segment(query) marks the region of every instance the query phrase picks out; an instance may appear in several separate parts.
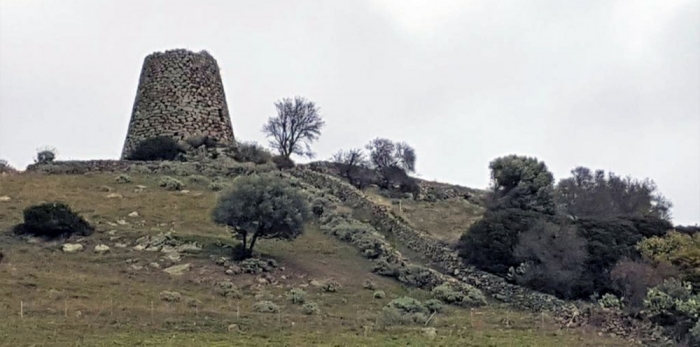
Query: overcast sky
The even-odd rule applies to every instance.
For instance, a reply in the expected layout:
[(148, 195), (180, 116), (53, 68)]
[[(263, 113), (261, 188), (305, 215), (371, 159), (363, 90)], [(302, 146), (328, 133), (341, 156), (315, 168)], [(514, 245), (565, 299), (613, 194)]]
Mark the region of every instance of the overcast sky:
[(313, 147), (321, 160), (342, 148), (360, 147), (379, 136), (410, 143), (416, 148), (418, 177), (482, 188), (489, 182), (488, 161), (507, 154), (532, 155), (545, 161), (558, 179), (578, 165), (656, 181), (662, 193), (674, 202), (674, 223), (693, 224), (700, 222), (700, 0), (562, 1), (374, 0), (358, 1), (136, 1), (56, 1), (0, 0), (0, 157), (23, 169), (41, 146), (55, 146), (61, 159), (117, 159), (121, 152), (144, 57), (152, 52), (176, 48), (209, 51), (219, 62), (236, 138), (266, 143), (259, 128), (275, 112), (274, 101), (299, 94), (317, 102), (327, 123), (321, 138)]

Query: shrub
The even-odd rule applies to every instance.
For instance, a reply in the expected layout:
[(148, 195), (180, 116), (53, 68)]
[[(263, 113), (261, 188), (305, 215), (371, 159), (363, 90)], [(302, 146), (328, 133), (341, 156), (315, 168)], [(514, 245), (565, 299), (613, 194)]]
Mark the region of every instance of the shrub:
[(140, 161), (157, 161), (164, 160), (171, 161), (175, 160), (182, 151), (177, 141), (173, 138), (169, 136), (159, 136), (144, 140), (138, 143), (131, 153), (127, 156), (127, 160)]
[(660, 285), (664, 280), (675, 276), (677, 272), (674, 268), (667, 264), (663, 263), (652, 264), (645, 261), (635, 261), (628, 259), (623, 259), (617, 263), (610, 273), (610, 277), (614, 288), (625, 298), (625, 307), (633, 312), (637, 312), (643, 308), (643, 302), (646, 296), (648, 289)]
[(679, 271), (682, 280), (690, 282), (696, 287), (700, 287), (700, 253), (700, 234), (689, 235), (674, 231), (669, 233), (663, 237), (652, 237), (642, 240), (636, 247), (642, 254), (646, 258), (670, 266), (676, 267)]
[(482, 306), (486, 304), (486, 299), (483, 293), (477, 288), (467, 285), (461, 285), (465, 288), (456, 288), (448, 283), (444, 283), (435, 287), (431, 292), (434, 298), (438, 299), (449, 304), (453, 304), (461, 306), (474, 307)]
[(373, 297), (376, 299), (382, 299), (386, 297), (386, 295), (384, 291), (380, 290), (379, 291), (375, 291), (373, 294)]
[(374, 290), (376, 289), (376, 285), (372, 280), (368, 279), (366, 279), (363, 283), (363, 289)]
[(333, 293), (337, 292), (340, 288), (340, 284), (336, 281), (331, 279), (324, 281), (320, 287), (321, 291), (329, 293)]
[(565, 298), (575, 297), (578, 293), (579, 282), (587, 256), (585, 239), (577, 234), (575, 227), (545, 222), (537, 222), (532, 228), (518, 235), (518, 242), (514, 250), (514, 254), (517, 260), (528, 265), (515, 274), (514, 279), (517, 283), (542, 292), (553, 294)]
[(189, 182), (193, 183), (194, 184), (209, 184), (212, 182), (211, 181), (208, 177), (200, 175), (193, 175), (189, 177), (188, 178)]
[(649, 290), (644, 301), (645, 312), (653, 321), (662, 326), (666, 327), (669, 334), (674, 337), (677, 341), (690, 340), (694, 339), (691, 331), (695, 328), (698, 323), (698, 317), (700, 317), (700, 294), (693, 294), (693, 286), (688, 282), (682, 282), (676, 279), (671, 279), (658, 286)]
[(5, 160), (1, 159), (0, 160), (0, 174), (7, 173), (17, 173), (17, 170)]
[(71, 210), (69, 206), (60, 202), (50, 202), (28, 207), (23, 211), (24, 217), (24, 223), (15, 228), (16, 234), (26, 234), (53, 239), (61, 237), (68, 237), (72, 235), (88, 236), (94, 231), (94, 227), (92, 226), (79, 215)]
[(426, 322), (428, 318), (426, 314), (428, 310), (421, 302), (413, 298), (404, 296), (393, 300), (384, 307), (382, 311), (382, 320), (386, 325), (403, 324), (410, 324), (417, 323), (421, 324)]
[(308, 302), (303, 305), (301, 309), (302, 313), (306, 315), (311, 315), (320, 313), (320, 309), (316, 303)]
[(245, 162), (251, 162), (258, 165), (270, 162), (272, 159), (272, 155), (269, 151), (258, 144), (254, 142), (240, 142), (236, 147), (233, 152), (233, 156), (234, 160), (244, 163)]
[(213, 182), (208, 185), (208, 189), (212, 190), (213, 191), (221, 191), (228, 188), (229, 186), (230, 185), (223, 182), (215, 182), (217, 181)]
[(505, 275), (510, 267), (517, 267), (520, 263), (515, 257), (513, 251), (518, 242), (520, 233), (532, 228), (544, 216), (539, 213), (517, 209), (504, 209), (506, 210), (487, 211), (482, 218), (471, 226), (460, 238), (458, 245), (459, 252), (466, 262), (474, 265), (479, 269), (501, 275)]
[(279, 306), (270, 301), (265, 300), (267, 301), (261, 301), (254, 304), (253, 307), (254, 311), (260, 313), (278, 313), (280, 310)]
[(118, 183), (131, 183), (132, 181), (132, 177), (126, 174), (121, 174), (115, 178), (115, 181)]
[(46, 148), (38, 150), (37, 155), (34, 161), (39, 164), (45, 164), (50, 163), (54, 161), (56, 157), (56, 149), (51, 147), (46, 147)]
[(272, 259), (263, 260), (256, 258), (249, 258), (242, 261), (239, 265), (244, 273), (256, 274), (260, 274), (264, 272), (270, 272), (277, 267), (277, 263)]
[(225, 281), (217, 283), (217, 287), (219, 288), (219, 292), (221, 296), (229, 298), (242, 299), (243, 295), (240, 291), (232, 282), (228, 281)]
[(186, 185), (180, 181), (176, 179), (169, 176), (167, 176), (162, 178), (159, 182), (159, 186), (171, 191), (178, 191), (182, 189)]
[(603, 295), (598, 301), (598, 303), (601, 307), (605, 308), (609, 308), (622, 309), (624, 305), (624, 303), (623, 305), (624, 300), (617, 297), (617, 296), (608, 293), (608, 294)]
[(294, 162), (291, 158), (279, 155), (271, 157), (271, 160), (279, 170), (290, 169), (294, 168), (295, 167), (295, 163)]
[(306, 300), (306, 293), (304, 290), (296, 288), (292, 288), (287, 294), (287, 299), (291, 301), (292, 303), (297, 304), (303, 304)]
[(440, 313), (443, 311), (444, 307), (441, 301), (436, 299), (430, 299), (424, 302), (424, 306), (427, 308), (429, 312), (434, 313)]
[(248, 256), (252, 255), (253, 248), (257, 240), (261, 238), (267, 239), (272, 238), (287, 240), (292, 240), (302, 234), (305, 223), (311, 219), (308, 203), (302, 193), (281, 178), (270, 175), (262, 176), (253, 175), (236, 178), (233, 189), (220, 197), (213, 211), (212, 216), (215, 223), (232, 227), (236, 236), (242, 240), (243, 247), (247, 249)]

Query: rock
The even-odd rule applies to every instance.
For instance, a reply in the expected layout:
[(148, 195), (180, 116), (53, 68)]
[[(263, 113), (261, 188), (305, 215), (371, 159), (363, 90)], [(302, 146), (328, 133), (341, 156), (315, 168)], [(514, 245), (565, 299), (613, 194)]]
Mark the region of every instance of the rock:
[(427, 337), (431, 338), (435, 338), (437, 336), (437, 332), (436, 328), (431, 327), (427, 327), (422, 329), (422, 334)]
[(264, 284), (262, 285), (269, 284), (269, 281), (265, 278), (258, 278), (257, 281), (259, 284)]
[(102, 244), (98, 244), (100, 245), (95, 246), (94, 251), (96, 253), (104, 254), (110, 251), (110, 247), (106, 245)]
[(157, 252), (161, 250), (162, 247), (158, 246), (147, 246), (149, 247), (145, 247), (145, 251), (153, 252)]
[(123, 198), (123, 195), (118, 193), (111, 193), (106, 195), (106, 198), (111, 199), (119, 199)]
[(227, 331), (230, 332), (240, 332), (239, 326), (236, 324), (232, 324), (228, 326)]
[(159, 296), (162, 301), (171, 302), (180, 302), (182, 299), (182, 295), (178, 292), (162, 291), (159, 295)]
[(198, 245), (195, 243), (186, 243), (177, 247), (177, 251), (182, 253), (189, 252), (198, 252), (202, 250), (202, 247)]
[(125, 220), (117, 220), (117, 224), (120, 225), (128, 225), (129, 223)]
[(112, 190), (112, 188), (108, 186), (104, 185), (99, 187), (99, 190), (103, 192), (111, 192)]
[(128, 245), (123, 243), (115, 243), (114, 247), (119, 248), (124, 248), (128, 247)]
[(316, 280), (312, 280), (308, 283), (313, 287), (314, 287), (318, 288), (323, 286), (323, 282)]
[(171, 275), (178, 276), (182, 275), (191, 269), (191, 264), (189, 263), (185, 263), (187, 264), (175, 265), (167, 268), (163, 270), (165, 272)]
[(145, 190), (147, 187), (148, 186), (140, 185), (136, 185), (136, 188), (141, 190)]
[(140, 244), (137, 245), (132, 248), (137, 251), (143, 251), (146, 247), (144, 245)]
[(117, 231), (115, 230), (111, 230), (106, 233), (109, 235), (116, 235)]
[(133, 270), (138, 271), (142, 270), (144, 267), (140, 265), (136, 264), (132, 264), (130, 268)]
[(179, 253), (174, 252), (172, 253), (168, 253), (165, 258), (166, 259), (172, 262), (179, 262), (181, 259), (181, 257)]
[(173, 247), (169, 245), (165, 245), (161, 248), (161, 252), (166, 253), (170, 253), (177, 252), (177, 250)]
[(1, 197), (0, 198), (0, 202), (7, 202), (12, 200), (11, 197), (7, 196), (3, 196)]
[(62, 251), (66, 253), (73, 253), (82, 251), (84, 248), (85, 247), (81, 244), (75, 244), (67, 243), (62, 246)]
[(152, 262), (148, 265), (153, 268), (160, 269), (161, 267), (159, 263), (155, 262)]
[(183, 194), (187, 194), (191, 192), (188, 190), (181, 190), (180, 193)]
[(129, 217), (136, 218), (134, 217), (139, 217), (139, 216), (138, 212), (135, 211), (130, 213), (129, 212), (128, 217)]

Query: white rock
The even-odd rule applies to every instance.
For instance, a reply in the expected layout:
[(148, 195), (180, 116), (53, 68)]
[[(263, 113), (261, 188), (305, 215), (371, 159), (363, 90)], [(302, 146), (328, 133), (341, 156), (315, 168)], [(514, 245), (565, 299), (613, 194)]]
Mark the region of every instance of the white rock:
[(128, 247), (128, 245), (124, 243), (116, 243), (114, 246), (117, 248), (124, 248)]
[(107, 232), (108, 235), (112, 235), (112, 236), (116, 235), (117, 231), (115, 230), (111, 230)]
[(124, 196), (118, 193), (111, 193), (106, 195), (106, 198), (111, 199), (115, 198), (120, 199)]
[(82, 251), (84, 248), (85, 247), (81, 244), (73, 244), (67, 243), (62, 246), (62, 251), (66, 253), (73, 253)]
[(135, 211), (130, 213), (129, 212), (128, 216), (133, 218), (138, 217), (139, 217), (139, 216), (138, 212)]
[(94, 251), (95, 253), (99, 253), (101, 254), (106, 253), (110, 251), (110, 247), (106, 245), (102, 244), (98, 244), (100, 245), (95, 246)]
[(171, 275), (178, 276), (182, 275), (191, 269), (191, 265), (192, 264), (188, 263), (187, 264), (175, 265), (167, 268), (163, 270), (165, 272)]
[(120, 225), (125, 225), (130, 224), (125, 220), (117, 220), (117, 224)]
[(143, 251), (146, 247), (144, 245), (140, 244), (133, 247), (133, 249), (137, 251)]
[(12, 200), (9, 196), (4, 196), (0, 197), (0, 202), (6, 202)]

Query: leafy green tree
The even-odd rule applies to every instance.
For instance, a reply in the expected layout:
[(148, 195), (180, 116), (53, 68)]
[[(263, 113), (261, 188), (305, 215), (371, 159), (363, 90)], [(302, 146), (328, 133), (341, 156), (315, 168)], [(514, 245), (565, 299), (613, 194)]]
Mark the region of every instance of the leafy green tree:
[(592, 171), (584, 167), (577, 167), (571, 171), (572, 177), (563, 179), (557, 184), (554, 195), (557, 206), (563, 213), (579, 218), (651, 217), (670, 221), (670, 210), (673, 204), (657, 191), (657, 185), (650, 179), (640, 180), (618, 176), (613, 173), (606, 174), (603, 170)]
[(241, 239), (245, 257), (250, 257), (257, 240), (261, 238), (266, 239), (273, 238), (287, 240), (292, 240), (302, 234), (305, 223), (311, 218), (308, 203), (300, 191), (292, 187), (285, 181), (278, 177), (270, 175), (261, 176), (253, 175), (236, 178), (233, 184), (232, 190), (222, 195), (213, 211), (213, 219), (215, 223), (232, 227), (235, 234)]
[(515, 208), (540, 212), (554, 215), (553, 188), (554, 178), (544, 162), (539, 161), (535, 158), (515, 155), (509, 155), (493, 160), (489, 165), (492, 181), (492, 208)]

